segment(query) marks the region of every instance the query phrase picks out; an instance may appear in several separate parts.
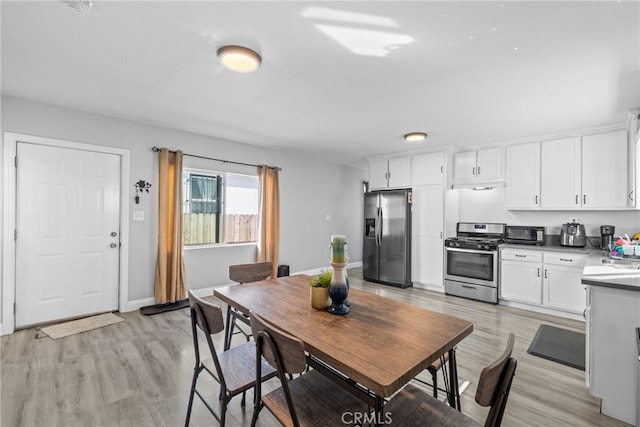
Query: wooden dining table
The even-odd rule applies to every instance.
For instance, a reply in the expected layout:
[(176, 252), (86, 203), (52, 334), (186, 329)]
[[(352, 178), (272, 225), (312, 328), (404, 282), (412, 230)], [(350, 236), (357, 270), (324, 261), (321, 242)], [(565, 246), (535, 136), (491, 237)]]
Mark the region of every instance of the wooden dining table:
[(215, 288), (214, 296), (245, 314), (254, 311), (270, 322), (303, 341), (312, 367), (320, 369), (341, 380), (336, 381), (374, 407), (379, 420), (383, 420), (383, 407), (385, 400), (447, 352), (449, 356), (449, 402), (452, 407), (459, 408), (458, 387), (455, 346), (473, 331), (473, 324), (465, 320), (450, 316), (353, 288), (349, 290), (350, 312), (345, 315), (336, 315), (312, 308), (310, 302), (309, 275), (295, 275), (255, 282)]

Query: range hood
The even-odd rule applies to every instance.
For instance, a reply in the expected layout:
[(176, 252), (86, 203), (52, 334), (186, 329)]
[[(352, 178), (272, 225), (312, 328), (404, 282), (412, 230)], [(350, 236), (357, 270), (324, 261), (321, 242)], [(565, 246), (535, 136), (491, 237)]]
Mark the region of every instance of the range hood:
[(459, 182), (455, 182), (452, 186), (452, 189), (462, 189), (483, 190), (487, 190), (504, 186), (504, 182), (503, 178), (498, 180), (475, 180)]

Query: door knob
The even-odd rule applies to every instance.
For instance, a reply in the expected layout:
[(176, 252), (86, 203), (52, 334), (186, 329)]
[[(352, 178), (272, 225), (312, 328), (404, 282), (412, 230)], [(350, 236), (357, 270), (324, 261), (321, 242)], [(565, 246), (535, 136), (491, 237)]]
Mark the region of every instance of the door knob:
[(115, 248), (119, 245), (116, 243), (111, 243), (110, 246), (111, 248)]
[(117, 236), (117, 232), (113, 231), (115, 232), (111, 232), (110, 235), (110, 236), (114, 237)]

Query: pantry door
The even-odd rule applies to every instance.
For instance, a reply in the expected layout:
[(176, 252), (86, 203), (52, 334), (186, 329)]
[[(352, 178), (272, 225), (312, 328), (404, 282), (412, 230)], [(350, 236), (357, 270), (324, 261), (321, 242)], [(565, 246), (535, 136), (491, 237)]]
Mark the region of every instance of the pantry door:
[(16, 203), (16, 257), (15, 324), (20, 327), (118, 309), (120, 232), (120, 155), (31, 143), (17, 142)]

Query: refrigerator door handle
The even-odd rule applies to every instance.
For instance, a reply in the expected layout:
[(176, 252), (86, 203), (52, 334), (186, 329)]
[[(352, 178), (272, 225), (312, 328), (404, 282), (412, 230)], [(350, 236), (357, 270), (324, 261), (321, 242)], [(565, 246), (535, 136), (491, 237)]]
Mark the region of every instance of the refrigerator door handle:
[(377, 215), (376, 222), (377, 220), (376, 227), (376, 243), (379, 247), (381, 245), (382, 227), (382, 210), (379, 206), (377, 209)]

